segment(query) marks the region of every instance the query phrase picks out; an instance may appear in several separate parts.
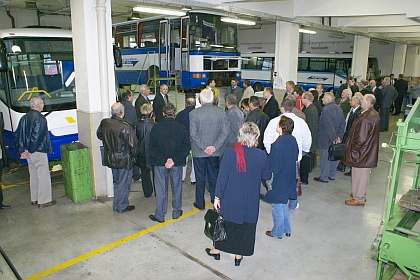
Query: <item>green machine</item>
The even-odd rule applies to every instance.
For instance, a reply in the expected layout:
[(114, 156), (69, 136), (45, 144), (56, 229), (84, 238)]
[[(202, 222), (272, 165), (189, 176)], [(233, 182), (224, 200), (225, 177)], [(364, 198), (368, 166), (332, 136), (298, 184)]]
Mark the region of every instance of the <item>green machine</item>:
[[(386, 145), (394, 150), (389, 176), (389, 180), (386, 198), (384, 204), (385, 209), (383, 219), (381, 224), (382, 228), (382, 235), (379, 234), (372, 244), (372, 249), (377, 250), (378, 254), (374, 256), (378, 261), (376, 279), (391, 279), (395, 272), (399, 269), (410, 279), (414, 276), (420, 276), (420, 230), (416, 231), (416, 224), (420, 217), (420, 195), (419, 182), (420, 160), (420, 102), (418, 99), (403, 123), (401, 119), (397, 123), (398, 130), (396, 134), (396, 145)], [(410, 190), (396, 203), (396, 199), (403, 154), (406, 153), (415, 154), (415, 159), (407, 162), (415, 164), (413, 182)]]

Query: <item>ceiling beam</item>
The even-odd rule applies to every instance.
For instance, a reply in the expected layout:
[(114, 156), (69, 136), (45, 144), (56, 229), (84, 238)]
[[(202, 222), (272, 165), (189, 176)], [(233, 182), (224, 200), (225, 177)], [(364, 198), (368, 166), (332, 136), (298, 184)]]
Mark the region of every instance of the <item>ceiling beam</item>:
[(405, 15), (388, 15), (384, 16), (380, 16), (360, 17), (344, 17), (338, 19), (338, 26), (347, 27), (347, 26), (358, 27), (388, 27), (395, 26), (393, 27), (402, 26), (418, 26), (418, 23), (412, 20), (406, 18)]

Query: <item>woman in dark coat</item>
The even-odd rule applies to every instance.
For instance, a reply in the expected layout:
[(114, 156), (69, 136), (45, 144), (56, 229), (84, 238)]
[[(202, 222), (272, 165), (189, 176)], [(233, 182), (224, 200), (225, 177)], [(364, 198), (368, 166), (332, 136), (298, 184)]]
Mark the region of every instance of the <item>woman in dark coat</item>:
[(285, 233), (287, 237), (291, 237), (291, 232), (290, 219), (287, 206), (288, 199), (297, 199), (296, 190), (296, 164), (299, 152), (297, 143), (295, 137), (291, 135), (294, 127), (294, 120), (282, 115), (277, 126), (277, 131), (280, 136), (271, 146), (271, 151), (269, 155), (269, 160), (273, 175), (272, 191), (270, 191), (264, 196), (263, 200), (272, 204), (272, 213), (274, 225), (271, 231), (266, 231), (266, 235), (273, 237), (282, 238)]
[(258, 219), (259, 209), (259, 198), (261, 179), (268, 180), (271, 178), (271, 171), (269, 165), (267, 156), (265, 152), (256, 148), (260, 132), (257, 125), (251, 122), (245, 122), (239, 129), (237, 140), (233, 147), (226, 149), (221, 164), (216, 186), (214, 204), (215, 210), (219, 209), (225, 221), (225, 226), (227, 235), (227, 239), (219, 242), (215, 242), (214, 249), (206, 248), (207, 254), (217, 260), (220, 260), (220, 251), (235, 254), (235, 266), (239, 266), (243, 256), (251, 256), (254, 252), (256, 225)]
[(150, 133), (152, 128), (155, 123), (152, 118), (153, 114), (153, 109), (151, 104), (145, 103), (140, 107), (141, 119), (137, 123), (135, 129), (138, 140), (139, 146), (139, 153), (136, 160), (136, 165), (140, 167), (142, 176), (142, 186), (145, 197), (150, 197), (153, 192), (153, 186), (150, 173), (152, 168), (149, 163), (149, 143)]

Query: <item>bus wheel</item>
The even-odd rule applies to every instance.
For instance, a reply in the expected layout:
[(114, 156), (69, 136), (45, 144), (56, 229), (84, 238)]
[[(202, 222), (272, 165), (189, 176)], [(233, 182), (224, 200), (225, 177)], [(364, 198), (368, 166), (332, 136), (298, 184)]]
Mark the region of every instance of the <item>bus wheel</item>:
[[(147, 84), (150, 88), (150, 91), (155, 94), (159, 92), (160, 91), (159, 86), (160, 88), (160, 81), (153, 80), (156, 78), (160, 78), (160, 71), (158, 66), (154, 65), (153, 65), (149, 67), (146, 74), (147, 74)], [(156, 90), (155, 92), (155, 88), (156, 86)]]
[(263, 85), (261, 83), (257, 82), (258, 83), (254, 83), (253, 88), (255, 93), (256, 92), (263, 91), (264, 89)]

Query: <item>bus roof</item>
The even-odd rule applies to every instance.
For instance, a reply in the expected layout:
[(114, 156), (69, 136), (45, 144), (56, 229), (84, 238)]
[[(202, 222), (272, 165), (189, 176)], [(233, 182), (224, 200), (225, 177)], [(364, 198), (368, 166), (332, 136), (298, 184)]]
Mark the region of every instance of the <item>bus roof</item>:
[(55, 29), (41, 28), (18, 28), (14, 29), (6, 29), (0, 30), (0, 38), (26, 37), (55, 37), (59, 38), (61, 37), (68, 38), (72, 38), (72, 31), (70, 30)]
[[(352, 58), (352, 54), (329, 54), (331, 53), (326, 54), (322, 54), (304, 53), (300, 53), (299, 52), (298, 57), (302, 57), (327, 58)], [(244, 57), (273, 57), (276, 55), (273, 53), (267, 53), (259, 52), (255, 52), (253, 53), (241, 53), (241, 56)]]

